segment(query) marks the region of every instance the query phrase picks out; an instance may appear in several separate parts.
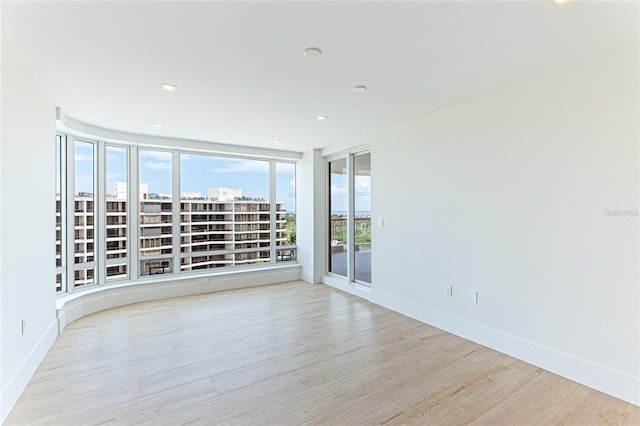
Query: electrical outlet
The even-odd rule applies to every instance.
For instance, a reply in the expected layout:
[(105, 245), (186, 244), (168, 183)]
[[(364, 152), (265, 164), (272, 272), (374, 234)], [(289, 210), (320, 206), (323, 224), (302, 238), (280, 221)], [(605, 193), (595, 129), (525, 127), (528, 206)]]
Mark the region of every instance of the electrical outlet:
[(445, 285), (444, 290), (444, 295), (448, 297), (452, 297), (452, 286), (450, 285)]
[(469, 293), (469, 301), (472, 303), (476, 303), (478, 302), (477, 295), (477, 291), (473, 290), (470, 290)]

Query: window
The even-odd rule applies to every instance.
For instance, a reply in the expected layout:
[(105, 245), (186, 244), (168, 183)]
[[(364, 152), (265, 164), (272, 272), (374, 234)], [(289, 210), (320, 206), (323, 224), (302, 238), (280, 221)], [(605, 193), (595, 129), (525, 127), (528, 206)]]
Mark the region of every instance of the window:
[(271, 238), (269, 188), (269, 161), (249, 159), (242, 159), (183, 153), (180, 157), (180, 187), (181, 271), (187, 271), (264, 263), (271, 262), (270, 250)]
[(106, 183), (105, 196), (105, 251), (106, 257), (105, 262), (105, 277), (106, 281), (128, 278), (129, 262), (127, 223), (127, 218), (129, 202), (128, 186), (129, 182), (127, 170), (128, 162), (127, 148), (107, 146), (105, 158), (105, 179)]
[(93, 249), (94, 237), (94, 211), (93, 206), (95, 187), (94, 183), (95, 165), (95, 147), (93, 143), (76, 140), (74, 154), (74, 189), (75, 223), (74, 266), (75, 276), (74, 287), (81, 286), (94, 283), (95, 254)]
[(296, 169), (294, 163), (276, 162), (276, 229), (277, 261), (292, 261), (296, 259), (296, 189)]
[(56, 179), (56, 272), (56, 292), (61, 292), (66, 291), (66, 278), (65, 270), (66, 262), (65, 258), (66, 254), (66, 225), (66, 192), (63, 171), (64, 167), (62, 162), (65, 157), (62, 152), (65, 148), (65, 138), (61, 135), (56, 135)]
[(151, 275), (157, 273), (167, 273), (172, 272), (173, 235), (172, 222), (172, 153), (165, 151), (155, 151), (139, 150), (139, 164), (140, 176), (139, 180), (140, 214), (140, 275)]
[[(149, 149), (123, 143), (81, 140), (69, 135), (57, 135), (56, 143), (56, 289), (59, 293), (141, 277), (225, 268), (263, 265), (296, 260), (295, 177), (295, 163), (270, 159), (242, 158), (210, 154), (181, 152), (177, 149)], [(72, 268), (66, 273), (65, 264)]]

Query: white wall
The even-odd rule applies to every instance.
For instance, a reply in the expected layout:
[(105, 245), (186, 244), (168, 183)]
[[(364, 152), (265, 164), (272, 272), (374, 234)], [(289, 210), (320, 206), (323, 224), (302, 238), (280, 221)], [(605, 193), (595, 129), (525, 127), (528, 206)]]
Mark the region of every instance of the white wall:
[[(1, 74), (2, 98), (1, 102), (0, 193), (2, 212), (0, 219), (0, 256), (1, 362), (1, 420), (3, 421), (57, 335), (55, 289), (55, 148), (55, 108), (30, 77), (25, 74), (15, 56), (3, 42)], [(21, 334), (21, 320), (27, 321), (26, 334)]]
[[(639, 226), (639, 122), (638, 51), (631, 51), (598, 58), (590, 63), (354, 140), (353, 145), (372, 144), (373, 217), (384, 217), (384, 228), (373, 227), (373, 284), (371, 300), (640, 405)], [(478, 304), (468, 302), (469, 289), (478, 290)], [(443, 296), (443, 285), (453, 285), (453, 299)]]
[(302, 266), (302, 279), (310, 283), (319, 283), (326, 269), (325, 264), (325, 245), (326, 241), (325, 224), (327, 219), (325, 209), (325, 161), (321, 156), (319, 150), (312, 150), (304, 153), (296, 171), (297, 189), (296, 193), (297, 203), (296, 209), (297, 213), (297, 239), (298, 261)]

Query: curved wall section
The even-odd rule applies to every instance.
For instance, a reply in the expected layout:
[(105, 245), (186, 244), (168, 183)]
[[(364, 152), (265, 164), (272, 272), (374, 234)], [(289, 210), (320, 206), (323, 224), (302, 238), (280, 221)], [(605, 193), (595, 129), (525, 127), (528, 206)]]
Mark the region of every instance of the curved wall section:
[(181, 277), (174, 277), (167, 279), (107, 286), (86, 290), (68, 295), (58, 299), (57, 308), (58, 332), (61, 333), (67, 325), (84, 316), (104, 310), (120, 306), (147, 301), (200, 294), (301, 280), (301, 265), (286, 265), (247, 271), (233, 271), (220, 273), (216, 275), (205, 275)]
[(56, 113), (58, 121), (58, 130), (91, 139), (98, 139), (112, 142), (133, 144), (141, 146), (163, 148), (176, 148), (213, 153), (229, 153), (237, 155), (281, 159), (286, 160), (298, 160), (302, 159), (302, 154), (298, 152), (226, 144), (207, 141), (200, 141), (159, 136), (135, 134), (93, 126), (64, 115), (63, 111), (57, 108)]

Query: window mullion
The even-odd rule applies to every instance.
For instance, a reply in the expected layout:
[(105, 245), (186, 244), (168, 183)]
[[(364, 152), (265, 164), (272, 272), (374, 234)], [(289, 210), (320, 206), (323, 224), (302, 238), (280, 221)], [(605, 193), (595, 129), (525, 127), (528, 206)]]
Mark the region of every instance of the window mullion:
[(276, 195), (276, 160), (269, 160), (269, 199), (270, 207), (269, 205), (270, 213), (270, 263), (276, 263), (277, 259), (277, 255), (276, 238), (277, 234), (276, 229), (276, 202), (277, 204)]
[(59, 176), (60, 182), (59, 188), (60, 192), (60, 238), (61, 250), (60, 248), (61, 266), (56, 268), (56, 275), (61, 274), (61, 287), (60, 295), (68, 291), (67, 271), (68, 263), (67, 255), (68, 251), (68, 229), (69, 225), (67, 219), (68, 210), (67, 203), (67, 154), (67, 135), (59, 135), (60, 139), (59, 150), (59, 163), (56, 167), (60, 167), (60, 172)]
[(348, 282), (353, 282), (355, 277), (355, 270), (354, 266), (355, 260), (355, 231), (354, 233), (355, 225), (355, 213), (354, 209), (355, 205), (354, 198), (355, 189), (354, 180), (354, 155), (348, 154), (347, 161), (348, 202), (347, 223), (347, 234), (348, 254), (349, 258), (347, 264), (347, 276)]
[(106, 167), (105, 145), (103, 141), (96, 142), (97, 152), (97, 167), (94, 167), (94, 180), (97, 184), (95, 188), (96, 192), (94, 195), (94, 254), (96, 262), (95, 276), (97, 278), (96, 282), (99, 286), (106, 282), (106, 244), (105, 240), (106, 236), (106, 203), (105, 199), (106, 175), (105, 171)]
[(179, 273), (181, 269), (180, 251), (181, 249), (181, 212), (180, 205), (181, 201), (180, 194), (180, 151), (174, 150), (172, 153), (172, 241), (173, 267), (173, 274)]
[(65, 157), (66, 161), (66, 189), (65, 193), (66, 197), (66, 243), (67, 247), (66, 254), (66, 272), (67, 292), (72, 292), (75, 284), (75, 217), (75, 197), (74, 193), (75, 173), (75, 151), (73, 148), (75, 144), (74, 136), (68, 135), (66, 138), (65, 149), (66, 153)]
[(127, 213), (127, 234), (128, 236), (127, 243), (129, 250), (129, 279), (134, 280), (139, 277), (139, 264), (140, 240), (139, 236), (140, 202), (139, 170), (138, 163), (139, 151), (138, 147), (134, 146), (129, 149), (128, 162), (129, 178), (127, 184), (127, 190), (129, 207)]

